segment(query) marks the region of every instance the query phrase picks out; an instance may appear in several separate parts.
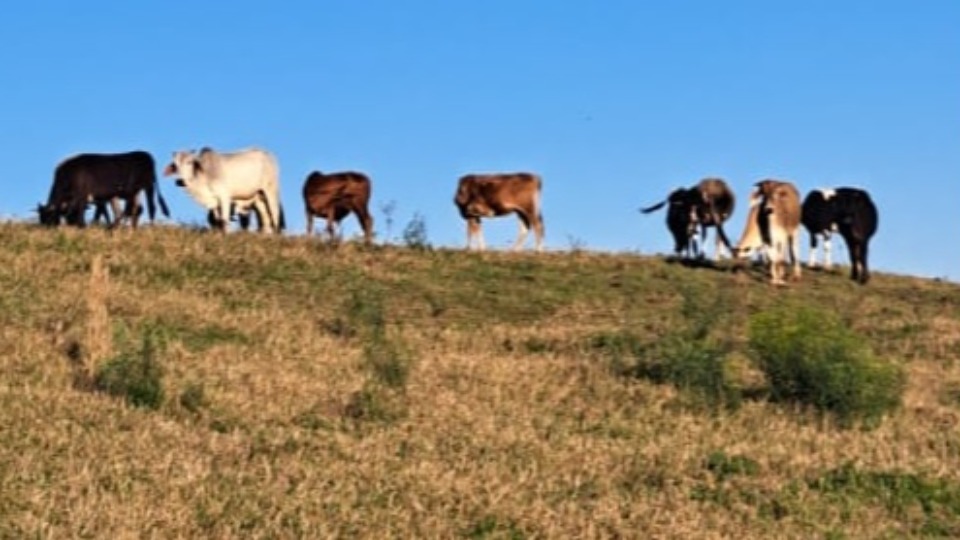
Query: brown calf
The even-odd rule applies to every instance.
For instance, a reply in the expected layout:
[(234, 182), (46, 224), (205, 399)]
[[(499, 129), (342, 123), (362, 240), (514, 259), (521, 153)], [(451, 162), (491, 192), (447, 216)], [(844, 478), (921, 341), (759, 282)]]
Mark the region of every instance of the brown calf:
[(523, 247), (529, 230), (533, 229), (535, 236), (536, 250), (541, 252), (544, 233), (544, 227), (541, 211), (541, 200), (542, 180), (537, 174), (519, 172), (499, 174), (470, 174), (460, 178), (454, 201), (462, 216), (467, 222), (467, 249), (473, 247), (475, 237), (480, 250), (486, 249), (481, 228), (481, 218), (502, 216), (515, 212), (520, 220), (520, 231), (512, 249), (517, 250)]
[(793, 277), (799, 280), (801, 273), (798, 248), (801, 211), (799, 193), (794, 185), (788, 182), (767, 179), (757, 183), (756, 188), (751, 196), (751, 209), (742, 235), (734, 252), (740, 257), (745, 257), (756, 251), (763, 251), (768, 259), (770, 267), (771, 282), (776, 285), (784, 285), (788, 253), (792, 259)]
[(355, 213), (362, 228), (366, 242), (371, 243), (373, 234), (373, 220), (368, 208), (371, 191), (371, 183), (368, 177), (362, 173), (350, 171), (327, 174), (316, 171), (309, 173), (303, 187), (303, 195), (306, 212), (306, 235), (311, 235), (313, 231), (313, 220), (314, 216), (326, 219), (326, 229), (331, 239), (335, 238), (340, 221), (351, 212)]

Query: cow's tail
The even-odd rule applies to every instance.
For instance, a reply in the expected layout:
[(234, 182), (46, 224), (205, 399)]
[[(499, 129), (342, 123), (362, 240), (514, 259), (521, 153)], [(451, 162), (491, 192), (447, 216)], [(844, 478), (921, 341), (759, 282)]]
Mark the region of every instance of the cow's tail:
[(644, 208), (639, 209), (640, 212), (646, 214), (651, 213), (658, 210), (664, 206), (668, 202), (665, 200), (654, 205)]
[(169, 218), (170, 214), (167, 203), (163, 197), (160, 188), (160, 184), (155, 177), (154, 181), (156, 189), (156, 194), (160, 207), (161, 211), (165, 217)]
[(279, 206), (279, 230), (282, 231), (286, 229), (285, 215), (282, 204), (280, 205)]

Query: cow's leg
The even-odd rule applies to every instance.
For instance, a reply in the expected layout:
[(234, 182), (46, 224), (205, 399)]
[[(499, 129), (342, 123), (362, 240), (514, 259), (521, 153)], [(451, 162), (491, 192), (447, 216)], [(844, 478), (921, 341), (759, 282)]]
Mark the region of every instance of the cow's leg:
[(228, 230), (231, 207), (231, 201), (227, 198), (221, 198), (218, 202), (218, 211), (219, 215), (218, 224), (220, 230), (222, 234), (226, 234)]
[(326, 210), (325, 216), (326, 227), (325, 227), (328, 239), (328, 241), (334, 243), (338, 241), (337, 231), (338, 227), (337, 226), (338, 224), (336, 220), (335, 208), (331, 205)]
[(238, 207), (238, 219), (243, 230), (248, 230), (253, 216), (251, 214), (255, 214), (258, 222), (258, 232), (262, 233), (266, 230), (265, 227), (266, 219), (263, 217), (268, 215), (269, 210), (266, 202), (263, 198), (257, 197), (251, 206), (246, 208), (242, 213)]
[(68, 206), (67, 215), (68, 217), (67, 222), (80, 228), (85, 228), (86, 224), (85, 219), (86, 203), (81, 201), (75, 201)]
[(864, 284), (863, 267), (863, 243), (857, 239), (850, 236), (844, 238), (845, 239), (848, 249), (851, 267), (850, 278), (851, 279)]
[(517, 214), (519, 219), (519, 229), (518, 236), (512, 248), (515, 251), (522, 249), (526, 241), (529, 232), (530, 224), (529, 220), (526, 214), (518, 210)]
[(810, 235), (810, 242), (808, 256), (808, 267), (813, 268), (817, 266), (817, 233), (811, 232)]
[(721, 258), (722, 248), (722, 243), (719, 232), (715, 230), (715, 243), (714, 258), (714, 262), (719, 262)]
[(307, 206), (305, 210), (306, 226), (306, 235), (310, 237), (313, 233), (314, 223), (314, 215), (309, 206)]
[(128, 199), (126, 205), (126, 211), (129, 215), (131, 222), (132, 228), (135, 229), (138, 227), (139, 218), (142, 212), (139, 197), (136, 193), (132, 198)]
[(117, 224), (118, 222), (122, 221), (123, 217), (120, 207), (120, 201), (118, 197), (113, 197), (109, 200), (110, 208), (113, 214), (113, 221), (107, 220), (108, 226), (112, 226)]
[(482, 251), (484, 248), (482, 235), (481, 222), (479, 217), (469, 217), (467, 220), (467, 249), (470, 250), (476, 245), (478, 249)]
[(788, 237), (788, 241), (791, 257), (791, 261), (793, 268), (793, 277), (798, 281), (801, 277), (801, 273), (800, 250), (798, 233), (795, 232)]
[(264, 197), (266, 200), (267, 212), (263, 214), (263, 216), (269, 224), (268, 230), (277, 234), (281, 234), (280, 219), (280, 214), (279, 195), (278, 190), (272, 193), (263, 193)]
[(534, 231), (536, 250), (538, 252), (542, 252), (543, 248), (544, 230), (544, 225), (542, 216), (538, 213), (532, 221), (532, 227)]
[(828, 270), (832, 268), (831, 247), (831, 233), (827, 232), (824, 236), (823, 242), (824, 260), (824, 268)]
[(371, 216), (365, 207), (360, 206), (354, 209), (356, 215), (364, 234), (365, 244), (371, 244), (373, 239), (373, 221)]
[(868, 266), (868, 244), (869, 240), (863, 240), (859, 242), (860, 246), (859, 255), (860, 255), (859, 276), (859, 284), (866, 284), (870, 278)]

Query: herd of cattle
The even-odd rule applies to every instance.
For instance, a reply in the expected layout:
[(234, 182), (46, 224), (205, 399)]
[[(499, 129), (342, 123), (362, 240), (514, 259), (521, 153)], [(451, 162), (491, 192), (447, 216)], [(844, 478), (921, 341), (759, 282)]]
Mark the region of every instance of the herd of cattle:
[[(849, 248), (852, 279), (865, 284), (869, 278), (867, 258), (869, 240), (877, 229), (877, 211), (868, 193), (855, 187), (812, 191), (801, 204), (798, 189), (789, 182), (766, 180), (757, 183), (750, 197), (750, 208), (744, 232), (735, 246), (729, 241), (722, 226), (734, 211), (735, 196), (723, 179), (706, 178), (693, 187), (674, 190), (664, 201), (641, 210), (647, 214), (668, 205), (666, 224), (674, 238), (677, 256), (704, 257), (701, 246), (710, 226), (716, 230), (715, 258), (719, 258), (723, 246), (737, 259), (759, 254), (768, 262), (773, 284), (784, 284), (789, 255), (794, 278), (800, 277), (799, 228), (803, 223), (811, 238), (810, 265), (816, 265), (817, 238), (823, 239), (825, 267), (830, 267), (830, 238), (838, 230)], [(162, 171), (206, 210), (209, 225), (225, 233), (231, 220), (236, 219), (244, 230), (256, 216), (261, 231), (279, 233), (286, 225), (281, 203), (277, 159), (265, 150), (253, 148), (227, 153), (205, 148), (198, 151), (177, 151)], [(159, 189), (154, 158), (144, 150), (117, 154), (79, 154), (57, 165), (48, 200), (37, 208), (41, 224), (85, 226), (85, 215), (89, 205), (95, 206), (94, 221), (104, 220), (113, 228), (128, 220), (134, 229), (142, 212), (139, 197), (143, 191), (150, 220), (155, 218), (157, 203), (165, 216), (171, 215)], [(498, 174), (470, 174), (461, 177), (453, 200), (467, 225), (467, 248), (485, 249), (480, 219), (516, 213), (520, 221), (520, 231), (513, 248), (522, 249), (530, 229), (534, 231), (536, 250), (542, 250), (544, 226), (541, 210), (542, 178), (529, 172)], [(325, 174), (315, 171), (308, 175), (302, 188), (307, 234), (312, 234), (314, 217), (325, 218), (328, 236), (335, 237), (341, 221), (351, 213), (356, 215), (367, 243), (373, 239), (373, 219), (368, 208), (371, 191), (371, 180), (363, 173), (349, 171)]]
[(750, 197), (749, 211), (743, 233), (735, 246), (730, 243), (722, 226), (732, 214), (736, 196), (722, 179), (706, 178), (693, 187), (675, 189), (665, 201), (640, 210), (648, 214), (668, 204), (667, 225), (675, 240), (675, 253), (680, 256), (703, 256), (698, 244), (705, 240), (708, 226), (716, 229), (715, 258), (719, 258), (722, 244), (737, 258), (745, 258), (757, 253), (769, 263), (771, 280), (775, 284), (784, 284), (789, 255), (794, 279), (800, 278), (799, 235), (801, 223), (811, 237), (809, 266), (816, 266), (817, 240), (823, 240), (824, 268), (831, 267), (830, 251), (832, 234), (838, 231), (847, 245), (851, 263), (851, 278), (864, 285), (869, 280), (868, 245), (878, 226), (877, 209), (868, 193), (861, 189), (848, 187), (812, 190), (801, 203), (797, 187), (789, 182), (767, 179), (756, 183)]

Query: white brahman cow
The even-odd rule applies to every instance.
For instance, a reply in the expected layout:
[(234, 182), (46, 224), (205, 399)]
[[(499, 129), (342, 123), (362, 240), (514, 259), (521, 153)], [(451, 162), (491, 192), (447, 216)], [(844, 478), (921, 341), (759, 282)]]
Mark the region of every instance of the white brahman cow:
[(221, 153), (204, 147), (199, 152), (181, 151), (174, 152), (172, 161), (164, 170), (164, 176), (178, 175), (177, 184), (186, 189), (189, 195), (201, 205), (212, 212), (221, 231), (226, 232), (231, 214), (231, 205), (237, 213), (244, 214), (254, 207), (263, 218), (263, 230), (279, 233), (284, 225), (279, 199), (279, 169), (275, 157), (267, 151), (257, 148), (250, 148), (228, 153)]

